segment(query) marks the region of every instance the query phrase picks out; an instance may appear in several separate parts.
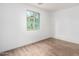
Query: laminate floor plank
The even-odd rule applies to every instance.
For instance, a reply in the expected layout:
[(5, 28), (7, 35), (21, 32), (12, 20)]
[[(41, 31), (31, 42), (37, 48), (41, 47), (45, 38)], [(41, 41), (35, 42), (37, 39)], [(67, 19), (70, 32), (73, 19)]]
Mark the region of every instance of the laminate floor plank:
[(79, 56), (79, 44), (76, 44), (64, 41), (52, 38), (48, 38), (50, 39), (46, 39), (32, 44), (26, 45), (22, 47), (17, 48), (12, 50), (1, 53), (0, 54), (2, 56)]

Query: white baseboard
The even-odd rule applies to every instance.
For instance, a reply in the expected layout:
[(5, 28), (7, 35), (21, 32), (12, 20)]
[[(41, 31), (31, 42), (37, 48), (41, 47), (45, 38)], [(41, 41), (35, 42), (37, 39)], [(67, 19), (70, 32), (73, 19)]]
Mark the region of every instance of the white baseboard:
[(59, 39), (62, 40), (73, 43), (79, 44), (79, 41), (73, 40), (65, 37), (55, 36), (53, 38)]

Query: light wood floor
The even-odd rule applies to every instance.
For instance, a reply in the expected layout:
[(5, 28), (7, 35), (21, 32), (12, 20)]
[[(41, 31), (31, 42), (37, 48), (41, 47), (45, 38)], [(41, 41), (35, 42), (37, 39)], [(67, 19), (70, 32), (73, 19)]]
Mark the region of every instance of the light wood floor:
[(77, 44), (67, 42), (56, 39), (51, 38), (53, 39), (49, 38), (51, 39), (46, 39), (32, 44), (28, 45), (18, 48), (8, 51), (5, 52), (0, 54), (2, 56), (79, 56), (79, 45)]

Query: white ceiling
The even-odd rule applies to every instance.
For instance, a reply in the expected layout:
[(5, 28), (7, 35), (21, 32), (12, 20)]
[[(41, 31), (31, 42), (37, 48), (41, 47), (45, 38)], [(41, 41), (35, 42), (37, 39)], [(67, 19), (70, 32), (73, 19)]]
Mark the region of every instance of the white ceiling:
[(67, 8), (69, 8), (79, 5), (79, 3), (44, 3), (40, 4), (36, 3), (30, 3), (30, 5), (43, 9), (49, 11), (55, 11)]

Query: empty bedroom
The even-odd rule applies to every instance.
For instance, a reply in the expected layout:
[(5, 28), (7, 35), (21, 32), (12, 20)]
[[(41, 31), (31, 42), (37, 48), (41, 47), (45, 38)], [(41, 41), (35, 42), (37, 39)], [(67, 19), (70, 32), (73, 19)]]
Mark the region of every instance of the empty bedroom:
[(79, 3), (0, 3), (0, 56), (79, 56)]

